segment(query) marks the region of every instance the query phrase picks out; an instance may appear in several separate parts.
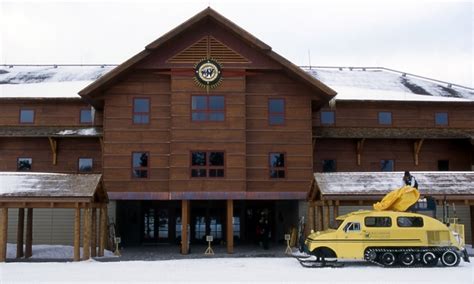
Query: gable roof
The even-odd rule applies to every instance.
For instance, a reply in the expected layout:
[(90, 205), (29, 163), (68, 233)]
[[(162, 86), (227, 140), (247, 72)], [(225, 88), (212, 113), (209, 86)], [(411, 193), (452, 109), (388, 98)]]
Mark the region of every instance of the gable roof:
[(300, 78), (311, 86), (321, 91), (326, 95), (328, 100), (337, 94), (336, 92), (326, 85), (297, 66), (271, 50), (271, 47), (261, 41), (234, 23), (209, 7), (197, 14), (180, 25), (146, 46), (144, 50), (134, 56), (118, 66), (114, 69), (80, 91), (78, 94), (91, 100), (95, 92), (99, 90), (125, 72), (132, 66), (145, 58), (158, 48), (171, 39), (175, 37), (195, 24), (208, 17), (216, 21), (231, 31), (244, 41), (255, 47), (272, 59), (281, 64), (286, 69)]

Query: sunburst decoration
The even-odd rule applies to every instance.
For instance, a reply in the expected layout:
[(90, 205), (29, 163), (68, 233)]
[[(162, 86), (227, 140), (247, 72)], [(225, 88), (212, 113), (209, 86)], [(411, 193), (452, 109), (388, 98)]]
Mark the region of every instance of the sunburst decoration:
[(222, 66), (216, 59), (210, 58), (204, 58), (194, 66), (194, 70), (195, 74), (194, 79), (197, 85), (203, 88), (206, 88), (207, 92), (212, 88), (219, 86), (222, 80)]

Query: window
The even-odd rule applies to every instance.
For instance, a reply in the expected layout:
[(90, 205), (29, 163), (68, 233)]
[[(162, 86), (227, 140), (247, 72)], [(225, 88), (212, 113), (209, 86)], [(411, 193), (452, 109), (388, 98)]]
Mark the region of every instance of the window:
[(283, 153), (270, 153), (269, 157), (270, 169), (270, 178), (285, 178), (285, 173), (286, 169), (285, 164), (285, 154)]
[(224, 96), (192, 96), (192, 121), (224, 121), (225, 117), (225, 101)]
[(196, 151), (191, 153), (191, 177), (199, 178), (200, 177), (207, 178), (205, 177), (213, 178), (220, 177), (224, 177), (224, 152), (214, 152)]
[(394, 171), (394, 160), (381, 160), (380, 165), (381, 166), (380, 169), (382, 171)]
[(368, 227), (391, 227), (392, 225), (391, 218), (389, 217), (366, 217), (365, 220), (365, 226)]
[(148, 159), (149, 155), (148, 152), (133, 152), (132, 155), (132, 177), (137, 178), (148, 178), (148, 172), (149, 166)]
[(35, 115), (35, 111), (31, 109), (21, 109), (20, 112), (20, 123), (34, 123)]
[(30, 171), (32, 168), (32, 158), (18, 158), (17, 161), (17, 170), (20, 171)]
[(91, 172), (93, 168), (93, 159), (91, 158), (79, 158), (78, 166), (79, 172)]
[(438, 171), (449, 171), (449, 160), (438, 160)]
[(134, 98), (133, 101), (133, 123), (136, 124), (148, 124), (150, 121), (150, 100), (147, 98)]
[(283, 99), (269, 99), (268, 104), (268, 116), (269, 124), (272, 125), (283, 125), (285, 120), (285, 100)]
[(80, 114), (80, 123), (92, 123), (92, 111), (89, 109), (81, 109)]
[(397, 223), (398, 227), (423, 227), (424, 223), (423, 222), (423, 218), (421, 217), (398, 217), (397, 219)]
[(444, 112), (439, 112), (435, 113), (435, 124), (438, 126), (444, 126), (448, 125), (448, 113)]
[(336, 170), (336, 160), (322, 160), (322, 171), (325, 172), (335, 172)]
[(334, 125), (335, 121), (335, 115), (334, 111), (321, 111), (321, 124), (326, 125)]
[(392, 123), (392, 113), (390, 112), (379, 112), (378, 115), (378, 120), (379, 124), (386, 125), (391, 125)]
[(347, 232), (359, 232), (360, 230), (360, 223), (354, 222), (355, 223), (350, 222), (344, 227), (344, 231)]

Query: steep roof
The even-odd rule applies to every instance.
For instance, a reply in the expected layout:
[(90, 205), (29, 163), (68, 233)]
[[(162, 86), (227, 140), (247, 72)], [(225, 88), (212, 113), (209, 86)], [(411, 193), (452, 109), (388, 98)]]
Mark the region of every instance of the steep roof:
[(337, 94), (336, 92), (314, 77), (306, 73), (300, 68), (273, 51), (270, 46), (267, 45), (237, 25), (214, 10), (209, 7), (167, 33), (153, 42), (146, 46), (144, 50), (134, 56), (118, 66), (114, 69), (80, 91), (80, 95), (87, 98), (92, 98), (95, 92), (114, 80), (135, 64), (141, 61), (149, 55), (155, 50), (171, 39), (174, 38), (195, 24), (206, 18), (210, 18), (217, 22), (232, 32), (238, 37), (282, 65), (288, 71), (300, 78), (311, 86), (321, 91), (330, 98)]
[[(337, 196), (341, 199), (348, 199), (360, 196), (382, 196), (395, 189), (400, 188), (404, 172), (334, 172), (332, 173), (314, 173), (314, 178), (317, 186), (323, 196)], [(437, 196), (452, 195), (470, 196), (474, 200), (474, 172), (421, 172), (410, 172), (418, 180), (420, 194)]]

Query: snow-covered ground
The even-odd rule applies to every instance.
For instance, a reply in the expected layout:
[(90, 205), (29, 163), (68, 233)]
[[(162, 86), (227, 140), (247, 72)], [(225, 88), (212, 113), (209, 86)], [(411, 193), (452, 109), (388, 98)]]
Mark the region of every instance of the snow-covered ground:
[[(32, 254), (33, 254), (31, 258), (36, 259), (73, 259), (73, 246), (59, 245), (33, 245), (32, 250)], [(16, 244), (7, 243), (7, 259), (14, 259), (16, 256)], [(114, 257), (113, 252), (106, 250), (104, 252), (104, 257)], [(80, 249), (82, 254), (82, 246)]]
[(350, 263), (342, 268), (326, 268), (310, 269), (301, 267), (295, 259), (289, 257), (285, 258), (219, 258), (151, 261), (107, 262), (90, 261), (74, 263), (0, 263), (0, 283), (145, 283), (162, 283), (177, 282), (188, 283), (193, 282), (220, 283), (237, 282), (256, 283), (386, 283), (473, 283), (474, 277), (474, 271), (472, 263), (461, 263), (459, 267), (451, 268), (438, 267), (434, 268), (384, 268), (363, 263)]

